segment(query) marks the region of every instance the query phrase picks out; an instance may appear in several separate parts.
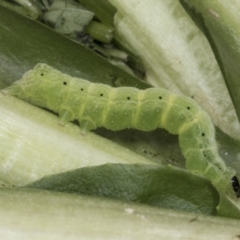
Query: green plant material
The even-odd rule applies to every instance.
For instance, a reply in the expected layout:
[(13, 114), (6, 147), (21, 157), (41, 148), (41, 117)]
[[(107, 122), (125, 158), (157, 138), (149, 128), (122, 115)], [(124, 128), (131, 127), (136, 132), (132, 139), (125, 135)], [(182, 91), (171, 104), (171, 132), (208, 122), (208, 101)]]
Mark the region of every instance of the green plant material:
[(110, 26), (113, 26), (113, 19), (115, 12), (116, 14), (116, 9), (106, 0), (98, 0), (96, 5), (96, 1), (94, 0), (78, 0), (80, 3), (88, 9), (95, 13), (95, 14), (101, 22), (106, 24)]
[(7, 88), (0, 91), (5, 95), (12, 95), (37, 106), (51, 110), (59, 115), (59, 124), (63, 125), (67, 122), (77, 120), (80, 124), (81, 131), (84, 135), (88, 132), (97, 128), (102, 127), (114, 131), (131, 128), (143, 131), (151, 131), (157, 128), (164, 128), (171, 133), (179, 136), (179, 142), (182, 152), (186, 159), (186, 168), (188, 171), (200, 174), (211, 180), (216, 187), (225, 191), (227, 186), (232, 181), (233, 188), (239, 198), (240, 196), (240, 186), (236, 177), (236, 170), (227, 167), (222, 159), (219, 157), (214, 127), (208, 115), (203, 111), (199, 107), (192, 99), (182, 96), (175, 95), (164, 89), (154, 88), (143, 90), (130, 87), (113, 88), (105, 84), (96, 84), (80, 78), (74, 78), (59, 71), (44, 63), (39, 63), (31, 70), (25, 73), (22, 78)]
[[(165, 164), (169, 164), (185, 169), (185, 159), (182, 155), (181, 151), (179, 147), (179, 143), (178, 136), (172, 135), (166, 131), (162, 129), (158, 129), (152, 132), (144, 132), (133, 130), (125, 130), (117, 132), (109, 131), (102, 129), (97, 129), (95, 132), (100, 135), (125, 147), (137, 152), (137, 153), (158, 163)], [(222, 158), (226, 162), (227, 166), (231, 167), (240, 173), (240, 154), (239, 156), (240, 143), (238, 140), (230, 138), (228, 135), (224, 134), (221, 130), (217, 128), (216, 131), (216, 138), (218, 143), (219, 153)]]
[[(97, 5), (95, 0), (79, 0), (80, 3), (87, 8), (93, 12), (98, 18), (101, 22), (112, 27), (114, 27), (114, 16), (117, 10), (112, 4), (110, 4), (108, 0), (99, 0)], [(140, 78), (143, 78), (144, 72), (144, 70), (142, 66), (140, 66), (138, 56), (132, 52), (132, 50), (127, 47), (126, 47), (121, 38), (117, 35), (114, 33), (113, 43), (121, 49), (128, 54), (131, 59), (131, 67)]]
[(42, 5), (38, 4), (40, 3), (33, 0), (16, 0), (12, 1), (6, 0), (0, 0), (0, 5), (1, 5), (18, 13), (23, 15), (28, 16), (33, 19), (37, 19), (40, 15), (42, 12)]
[(0, 229), (1, 237), (6, 240), (11, 239), (22, 239), (26, 240), (39, 239), (51, 240), (56, 239), (62, 240), (69, 239), (73, 240), (84, 239), (104, 240), (117, 239), (139, 240), (146, 239), (151, 240), (160, 239), (164, 240), (173, 239), (178, 235), (178, 239), (196, 239), (200, 240), (209, 239), (227, 239), (236, 238), (239, 234), (239, 221), (223, 218), (213, 217), (190, 213), (186, 213), (161, 209), (144, 205), (113, 200), (96, 198), (92, 197), (46, 191), (22, 189), (10, 189), (2, 188), (0, 191)]
[(27, 10), (20, 5), (14, 2), (12, 2), (5, 0), (0, 0), (0, 6), (2, 6), (18, 13), (25, 16), (29, 16), (29, 14), (28, 10)]
[(92, 19), (94, 15), (93, 13), (85, 9), (84, 9), (78, 4), (70, 2), (65, 3), (65, 1), (54, 1), (50, 8), (48, 12), (45, 13), (42, 17), (42, 18), (46, 24), (52, 27), (58, 32), (64, 34), (71, 34), (74, 32), (79, 32), (83, 31), (84, 26), (86, 26)]
[(110, 43), (112, 41), (113, 35), (113, 28), (103, 24), (99, 22), (93, 21), (92, 21), (85, 27), (84, 31), (90, 34), (91, 37), (95, 39), (104, 43)]
[(114, 48), (105, 48), (105, 50), (110, 56), (114, 58), (124, 60), (122, 61), (127, 61), (128, 55), (128, 54), (118, 49)]
[(219, 129), (217, 127), (216, 132), (216, 138), (218, 143), (218, 147), (220, 155), (225, 161), (227, 165), (231, 166), (234, 170), (235, 168), (237, 172), (240, 173), (240, 154), (239, 156), (240, 142), (237, 140), (232, 138), (225, 134)]
[(34, 19), (37, 19), (41, 13), (42, 12), (41, 7), (35, 0), (13, 0), (17, 3), (21, 5), (29, 12), (29, 16)]
[(141, 81), (109, 63), (109, 62), (90, 50), (64, 37), (43, 25), (35, 21), (31, 20), (0, 6), (0, 38), (1, 42), (0, 47), (0, 61), (1, 65), (0, 72), (1, 78), (10, 83), (11, 83), (18, 79), (28, 70), (32, 69), (38, 62), (43, 62), (57, 68), (70, 75), (87, 79), (91, 81), (100, 82), (112, 85), (113, 86), (123, 86), (127, 85), (131, 86), (135, 86), (139, 88), (146, 88), (150, 86), (142, 81)]
[(239, 208), (236, 207), (224, 194), (220, 193), (220, 202), (218, 206), (217, 207), (217, 211), (219, 216), (235, 218), (236, 219), (240, 219), (239, 216)]
[(123, 62), (118, 60), (110, 59), (112, 60), (109, 60), (111, 63), (112, 64), (119, 67), (120, 68), (132, 75), (135, 76), (134, 71)]
[[(93, 79), (102, 82), (106, 78), (112, 82), (112, 85), (129, 85), (129, 76), (116, 68), (113, 68), (102, 59), (86, 50), (79, 51), (77, 49), (79, 45), (72, 42), (37, 23), (21, 17), (0, 7), (0, 16), (1, 24), (0, 28), (2, 45), (0, 45), (1, 75), (6, 79), (16, 80), (12, 77), (14, 73), (20, 77), (25, 71), (31, 69), (38, 61), (43, 61), (72, 75)], [(12, 134), (17, 130), (13, 128), (9, 134), (15, 136), (11, 139), (17, 139), (7, 147), (11, 150), (8, 153), (11, 158), (17, 156), (16, 154), (22, 152), (18, 150), (26, 149), (25, 151), (29, 153), (35, 152), (32, 158), (26, 157), (19, 162), (15, 161), (6, 161), (3, 170), (8, 174), (9, 182), (14, 178), (17, 183), (28, 174), (31, 176), (31, 181), (38, 179), (38, 178), (51, 173), (47, 172), (48, 168), (55, 170), (56, 166), (60, 169), (56, 160), (48, 158), (47, 163), (43, 168), (43, 175), (37, 175), (36, 179), (33, 171), (28, 170), (36, 168), (38, 165), (32, 164), (35, 156), (38, 156), (39, 152), (35, 151), (38, 144), (34, 142), (42, 132), (42, 128), (35, 128), (34, 124), (29, 126), (32, 128), (25, 128), (31, 123), (25, 119), (20, 127), (16, 122), (22, 121), (21, 117), (15, 117), (22, 115), (23, 111), (17, 103), (16, 107), (20, 110), (17, 115), (11, 115), (12, 105), (6, 106), (2, 98), (0, 102), (5, 105), (0, 109), (4, 116), (9, 115), (8, 121), (3, 121), (1, 132), (5, 133), (11, 124), (22, 131), (16, 135)], [(52, 147), (51, 143), (57, 144), (62, 135), (64, 140), (62, 145), (55, 148), (55, 153), (63, 148), (66, 149), (68, 137), (64, 139), (69, 133), (69, 125), (61, 130), (67, 135), (57, 133), (55, 139), (50, 143), (46, 141), (50, 137), (49, 130), (54, 126), (59, 129), (57, 125), (57, 118), (47, 115), (40, 110), (37, 115), (33, 110), (28, 109), (24, 114), (28, 117), (34, 114), (36, 118), (42, 119), (38, 116), (44, 116), (43, 118), (47, 122), (54, 120), (45, 133), (44, 137), (40, 139), (41, 143), (45, 141), (48, 148)], [(151, 155), (156, 155), (150, 151), (147, 144), (145, 149), (141, 148), (143, 140), (137, 137), (134, 131), (128, 131), (129, 135), (129, 139), (122, 137), (121, 133), (109, 133), (122, 139), (122, 144), (129, 145), (134, 140), (139, 143), (138, 148), (143, 150), (143, 155), (147, 155), (144, 151), (149, 151)], [(20, 143), (28, 131), (36, 136), (32, 141), (32, 145), (28, 147), (31, 142), (25, 143)], [(66, 151), (61, 155), (63, 166), (62, 172), (70, 170), (67, 166), (71, 162), (67, 160)], [(153, 142), (157, 146), (166, 141), (158, 130)], [(144, 88), (149, 85), (138, 83), (135, 78), (130, 78), (133, 80), (131, 84), (140, 88)], [(24, 164), (29, 164), (20, 176), (21, 172), (11, 172), (12, 167), (19, 167), (19, 169), (24, 169)], [(73, 130), (76, 138), (82, 137), (75, 131), (78, 131), (76, 125)], [(73, 151), (69, 154), (77, 155), (74, 157), (82, 156), (84, 154)], [(7, 143), (4, 133), (0, 138), (2, 142)], [(120, 152), (113, 148), (113, 156)], [(131, 155), (125, 155), (127, 160), (132, 160)], [(111, 148), (107, 140), (105, 148)], [(151, 141), (153, 135), (146, 135)], [(76, 164), (72, 169), (82, 167)], [(97, 143), (102, 142), (101, 138), (97, 138)], [(122, 153), (124, 156), (126, 149), (122, 148)], [(112, 158), (111, 154), (107, 155), (108, 160)], [(156, 147), (158, 155), (162, 152)], [(89, 149), (90, 154), (96, 150)], [(175, 146), (170, 143), (171, 147), (175, 150)], [(135, 155), (138, 162), (139, 160), (139, 155)], [(87, 141), (89, 135), (82, 140)], [(21, 141), (17, 141), (18, 137), (22, 137)], [(178, 154), (176, 154), (176, 160), (178, 161)], [(174, 137), (174, 145), (177, 138)], [(89, 54), (95, 57), (88, 57)], [(4, 97), (6, 100), (10, 97)], [(49, 153), (45, 150), (46, 155)], [(9, 109), (3, 111), (1, 109)], [(39, 173), (38, 169), (35, 173)]]
[[(126, 72), (134, 76), (138, 76), (139, 74), (135, 71), (136, 70), (129, 67), (129, 66), (131, 62), (129, 61), (130, 59), (129, 55), (127, 53), (120, 50), (110, 45), (111, 46), (104, 46), (104, 48), (97, 44), (93, 43), (91, 43), (91, 49), (108, 59), (109, 62), (114, 65), (122, 69)], [(140, 76), (138, 77), (142, 78), (142, 76)]]
[(29, 188), (41, 189), (62, 192), (85, 194), (94, 196), (107, 197), (137, 202), (159, 207), (197, 213), (212, 215), (217, 215), (232, 218), (240, 219), (240, 210), (221, 193), (219, 194), (210, 181), (197, 175), (170, 166), (162, 167), (150, 165), (130, 164), (107, 164), (94, 167), (88, 167), (54, 175), (49, 176), (24, 187)]
[[(3, 142), (2, 147), (5, 150), (1, 152), (1, 182), (5, 185), (15, 185), (19, 186), (26, 184), (43, 177), (43, 176), (65, 171), (81, 167), (89, 166), (93, 166), (109, 162), (133, 163), (131, 162), (147, 164), (149, 162), (136, 154), (134, 158), (134, 153), (118, 146), (111, 145), (106, 141), (102, 141), (98, 138), (96, 138), (89, 133), (87, 136), (80, 136), (78, 128), (71, 124), (63, 128), (57, 124), (58, 120), (55, 116), (23, 102), (15, 98), (1, 95), (0, 101), (1, 121), (1, 135), (0, 137)], [(199, 195), (204, 195), (200, 191), (194, 192), (189, 190), (178, 188), (183, 193), (187, 192), (195, 198), (199, 199)], [(175, 179), (174, 174), (168, 173), (172, 182), (172, 189), (177, 181), (180, 186), (187, 186)], [(160, 183), (166, 190), (166, 183), (169, 180)], [(185, 182), (190, 186), (191, 179)], [(141, 178), (145, 174), (137, 173)], [(116, 181), (112, 180), (110, 185)], [(203, 188), (194, 186), (197, 189)], [(30, 162), (25, 160), (30, 158)], [(105, 178), (109, 180), (109, 175)], [(156, 191), (160, 191), (159, 186)], [(115, 187), (108, 186), (110, 189)], [(28, 113), (32, 114), (31, 118)], [(148, 192), (144, 195), (148, 196)], [(47, 124), (44, 123), (47, 119)], [(103, 160), (100, 163), (99, 159)]]
[(26, 186), (26, 188), (34, 188), (62, 192), (77, 193), (97, 196), (101, 196), (137, 202), (165, 208), (170, 208), (185, 211), (207, 214), (212, 215), (216, 215), (216, 207), (219, 202), (219, 195), (211, 183), (206, 179), (172, 167), (163, 167), (135, 164), (107, 164), (99, 166), (83, 168), (55, 175), (48, 176), (38, 181)]
[(100, 165), (108, 162), (117, 163), (131, 163), (154, 164), (153, 162), (142, 157), (137, 154), (93, 133), (89, 133), (85, 136), (81, 135), (78, 126), (70, 123), (63, 127), (59, 125), (57, 116), (26, 103), (18, 99), (0, 94), (0, 137), (1, 141), (0, 162), (0, 182), (5, 185), (21, 186), (37, 180), (46, 175), (63, 172), (77, 168), (88, 166)]
[(166, 88), (174, 92), (181, 93), (193, 98), (204, 110), (208, 112), (215, 124), (226, 133), (235, 138), (239, 139), (239, 134), (240, 126), (231, 99), (227, 90), (219, 67), (209, 44), (205, 37), (192, 21), (179, 2), (174, 0), (166, 1), (153, 0), (147, 1), (140, 1), (134, 0), (130, 2), (126, 0), (110, 0), (110, 3), (116, 7), (118, 11), (115, 16), (114, 21), (115, 32), (121, 39), (123, 44), (127, 46), (139, 56), (145, 67), (146, 73), (146, 80), (155, 86)]
[(204, 33), (208, 39), (211, 45), (223, 74), (225, 81), (227, 87), (229, 92), (239, 119), (240, 119), (240, 80), (239, 82), (240, 70), (239, 66), (240, 60), (240, 32), (239, 28), (240, 24), (239, 13), (240, 9), (240, 5), (239, 1), (234, 0), (230, 2), (222, 0), (216, 1), (205, 1), (207, 0), (199, 1), (189, 0), (185, 0), (181, 2), (186, 4), (183, 5), (186, 7), (188, 6), (188, 12), (191, 11), (191, 16), (197, 23), (200, 28)]
[[(136, 131), (128, 130), (130, 131), (123, 131), (119, 133), (114, 133), (107, 131), (102, 131), (103, 135), (114, 139), (113, 136), (115, 137), (116, 141), (143, 156), (151, 159), (157, 162), (165, 163), (170, 163), (181, 167), (185, 167), (185, 161), (180, 152), (178, 145), (178, 141), (176, 137), (170, 135), (163, 131), (158, 130), (153, 133), (145, 134), (147, 133), (140, 133)], [(13, 73), (21, 74), (21, 69), (17, 68), (15, 64), (16, 58), (14, 56), (18, 56), (18, 59), (23, 60), (23, 65), (17, 65), (20, 67), (24, 67), (26, 63), (35, 61), (34, 56), (30, 60), (31, 54), (28, 59), (22, 59), (21, 51), (19, 57), (17, 52), (15, 52), (16, 41), (12, 42), (11, 38), (8, 39), (10, 40), (5, 42), (6, 46), (2, 51), (4, 53), (0, 56), (5, 56), (6, 49), (9, 49), (9, 63), (8, 67), (12, 66), (12, 68), (8, 70), (4, 69), (4, 67), (0, 70), (5, 70), (1, 76), (9, 76)], [(231, 155), (229, 166), (230, 165), (235, 162), (238, 158), (237, 144), (234, 148), (234, 155)], [(90, 65), (94, 67), (91, 72), (92, 75), (89, 77), (93, 77), (95, 72), (101, 72), (97, 67), (97, 62), (96, 65)], [(71, 43), (75, 49), (78, 45), (61, 37), (61, 40), (64, 39), (63, 44)], [(27, 42), (29, 47), (30, 42), (31, 43), (35, 44), (34, 37), (36, 34), (34, 36), (30, 35), (31, 41), (25, 41), (28, 39), (24, 39), (24, 43)], [(60, 53), (62, 48), (60, 44), (58, 45), (55, 44), (55, 52), (54, 58), (57, 56), (58, 48), (60, 49)], [(68, 56), (69, 63), (72, 61), (74, 68), (76, 59), (71, 58), (66, 54), (64, 52), (66, 60)], [(224, 150), (223, 154), (227, 159), (229, 155), (224, 154), (232, 151)], [(53, 32), (50, 30), (48, 28), (46, 34), (50, 34), (52, 37)], [(90, 75), (90, 70), (88, 62), (83, 66), (87, 67)], [(36, 22), (37, 26), (41, 26), (40, 30), (47, 30)], [(100, 62), (100, 67), (102, 62), (102, 58), (97, 57)], [(48, 39), (47, 35), (43, 35), (44, 39)], [(4, 136), (1, 141), (6, 141)], [(39, 177), (31, 179), (31, 181), (35, 180)], [(54, 36), (60, 36), (54, 33), (53, 37)], [(31, 45), (33, 50), (35, 45)], [(169, 137), (169, 142), (165, 139)], [(22, 47), (25, 46), (21, 41)], [(136, 81), (135, 86), (139, 85)], [(52, 44), (50, 49), (54, 48)], [(6, 64), (3, 60), (3, 66)], [(104, 69), (107, 71), (110, 69), (106, 68)], [(33, 24), (31, 21), (27, 23)], [(26, 146), (22, 145), (22, 149)], [(19, 22), (17, 21), (14, 26)], [(38, 41), (42, 38), (39, 37)], [(13, 37), (10, 34), (9, 37)], [(97, 79), (96, 75), (94, 79)], [(37, 151), (35, 155), (38, 155)], [(10, 182), (10, 184), (16, 184)], [(19, 112), (20, 116), (22, 114)], [(7, 43), (10, 45), (9, 47)], [(10, 50), (10, 46), (12, 47)], [(93, 63), (95, 59), (94, 57)], [(47, 174), (51, 174), (50, 172)], [(10, 70), (13, 69), (14, 71)]]

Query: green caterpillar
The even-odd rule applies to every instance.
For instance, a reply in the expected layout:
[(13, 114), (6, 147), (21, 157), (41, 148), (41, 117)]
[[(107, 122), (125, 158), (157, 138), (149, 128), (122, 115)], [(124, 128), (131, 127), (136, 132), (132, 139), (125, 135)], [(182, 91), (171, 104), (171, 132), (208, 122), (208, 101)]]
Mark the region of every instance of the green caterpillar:
[(240, 195), (240, 188), (238, 180), (235, 175), (237, 173), (232, 169), (227, 167), (219, 155), (215, 138), (215, 129), (209, 116), (190, 98), (173, 94), (165, 89), (157, 88), (150, 88), (145, 90), (141, 90), (131, 87), (125, 87), (113, 88), (107, 85), (94, 83), (78, 78), (71, 77), (45, 64), (40, 63), (36, 65), (34, 69), (26, 72), (22, 78), (6, 89), (2, 90), (3, 93), (17, 96), (19, 98), (38, 106), (50, 109), (59, 114), (61, 124), (77, 119), (80, 123), (82, 131), (86, 132), (101, 127), (116, 131), (127, 128), (132, 128), (144, 131), (149, 131), (159, 128), (163, 128), (173, 134), (178, 134), (181, 150), (186, 159), (186, 168), (190, 171), (204, 176), (210, 180), (218, 189), (225, 190), (230, 182), (238, 198)]

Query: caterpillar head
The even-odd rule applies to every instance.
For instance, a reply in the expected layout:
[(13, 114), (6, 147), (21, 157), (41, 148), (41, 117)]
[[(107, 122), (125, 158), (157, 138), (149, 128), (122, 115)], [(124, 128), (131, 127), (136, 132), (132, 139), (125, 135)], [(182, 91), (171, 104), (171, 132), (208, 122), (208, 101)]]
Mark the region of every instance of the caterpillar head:
[(47, 65), (43, 63), (38, 63), (34, 68), (34, 69), (26, 72), (21, 79), (15, 82), (10, 86), (2, 91), (3, 94), (7, 94), (16, 96), (19, 98), (38, 106), (43, 107), (47, 107), (50, 97), (54, 98), (55, 94), (59, 99), (61, 95), (61, 90), (63, 83), (66, 83), (68, 78), (66, 74), (58, 74), (58, 71)]

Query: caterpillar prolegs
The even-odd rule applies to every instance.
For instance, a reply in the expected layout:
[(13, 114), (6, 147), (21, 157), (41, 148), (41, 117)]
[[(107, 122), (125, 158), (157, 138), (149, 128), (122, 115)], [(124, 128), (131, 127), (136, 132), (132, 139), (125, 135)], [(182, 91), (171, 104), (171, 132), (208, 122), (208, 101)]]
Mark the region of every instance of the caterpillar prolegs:
[(77, 119), (80, 123), (82, 131), (89, 131), (100, 127), (104, 127), (111, 130), (121, 130), (127, 128), (132, 128), (144, 131), (149, 131), (159, 128), (163, 128), (173, 134), (179, 135), (179, 141), (181, 150), (186, 160), (186, 167), (189, 171), (197, 173), (204, 176), (210, 180), (218, 189), (225, 190), (230, 182), (238, 198), (240, 195), (240, 186), (234, 170), (226, 166), (224, 162), (218, 154), (217, 144), (215, 140), (215, 129), (209, 116), (190, 98), (183, 96), (176, 95), (164, 89), (158, 88), (150, 88), (145, 90), (141, 90), (131, 87), (125, 87), (113, 88), (107, 85), (96, 83), (92, 83), (83, 79), (71, 77), (45, 64), (40, 63), (36, 65), (34, 69), (25, 73), (21, 79), (2, 91), (3, 93), (12, 95), (38, 106), (50, 109), (59, 114), (60, 122), (63, 123)]

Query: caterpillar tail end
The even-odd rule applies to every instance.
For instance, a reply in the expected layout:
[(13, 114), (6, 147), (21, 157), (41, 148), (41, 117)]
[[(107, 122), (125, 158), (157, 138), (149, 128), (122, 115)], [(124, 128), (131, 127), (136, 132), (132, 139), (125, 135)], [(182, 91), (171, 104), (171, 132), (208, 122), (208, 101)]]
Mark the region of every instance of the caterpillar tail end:
[(227, 168), (225, 172), (223, 174), (221, 178), (216, 184), (217, 187), (223, 190), (225, 190), (229, 188), (233, 188), (232, 189), (238, 199), (240, 196), (240, 186), (239, 181), (236, 175), (236, 171), (231, 168)]

